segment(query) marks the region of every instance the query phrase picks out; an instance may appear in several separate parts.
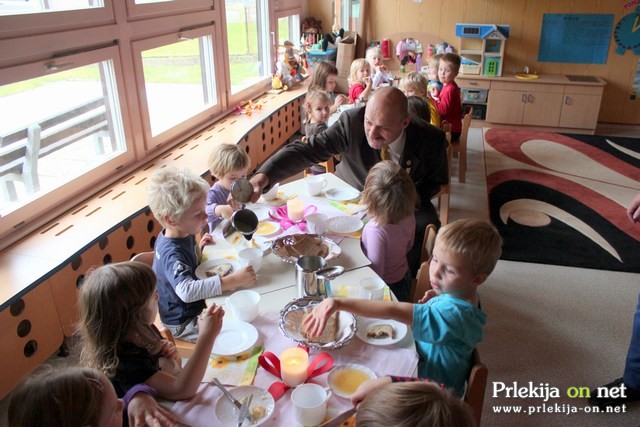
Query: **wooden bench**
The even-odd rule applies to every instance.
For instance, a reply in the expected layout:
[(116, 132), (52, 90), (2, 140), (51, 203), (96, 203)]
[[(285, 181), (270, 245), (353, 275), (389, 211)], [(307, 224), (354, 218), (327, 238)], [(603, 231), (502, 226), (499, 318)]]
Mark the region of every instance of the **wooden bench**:
[[(9, 201), (18, 200), (14, 182), (22, 182), (25, 186), (27, 193), (32, 194), (40, 190), (38, 174), (38, 159), (50, 154), (84, 138), (93, 135), (96, 154), (104, 154), (103, 137), (110, 133), (107, 110), (104, 97), (100, 97), (32, 124), (26, 127), (0, 136), (0, 184), (3, 199)], [(115, 139), (111, 133), (111, 148), (114, 152), (118, 148)]]

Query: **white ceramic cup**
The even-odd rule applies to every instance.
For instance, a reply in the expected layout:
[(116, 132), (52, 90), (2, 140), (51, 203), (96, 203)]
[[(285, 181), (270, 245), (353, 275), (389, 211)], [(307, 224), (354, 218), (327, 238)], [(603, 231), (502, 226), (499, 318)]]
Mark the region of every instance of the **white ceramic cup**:
[(323, 189), (326, 187), (327, 183), (326, 179), (321, 176), (309, 176), (304, 179), (305, 186), (307, 193), (311, 196), (316, 196), (321, 194)]
[(234, 293), (225, 300), (226, 305), (237, 320), (245, 322), (251, 322), (258, 317), (260, 296), (257, 292), (250, 290), (242, 290)]
[(386, 284), (382, 279), (375, 277), (369, 277), (361, 280), (359, 284), (358, 294), (360, 298), (368, 299), (373, 300), (382, 300), (384, 296), (384, 288)]
[(243, 266), (251, 265), (256, 273), (259, 271), (262, 265), (263, 251), (257, 248), (246, 248), (238, 251), (238, 257)]
[(278, 195), (279, 183), (275, 183), (271, 188), (271, 189), (262, 195), (265, 200), (270, 201), (276, 199)]
[(296, 419), (301, 425), (308, 426), (317, 426), (323, 421), (326, 415), (326, 411), (327, 401), (331, 393), (326, 391), (322, 386), (315, 384), (308, 383), (297, 386), (293, 391), (291, 395), (291, 399), (294, 406), (294, 414)]
[(320, 213), (313, 213), (306, 217), (307, 226), (310, 233), (314, 234), (323, 235), (326, 229), (326, 223), (328, 219), (327, 215)]

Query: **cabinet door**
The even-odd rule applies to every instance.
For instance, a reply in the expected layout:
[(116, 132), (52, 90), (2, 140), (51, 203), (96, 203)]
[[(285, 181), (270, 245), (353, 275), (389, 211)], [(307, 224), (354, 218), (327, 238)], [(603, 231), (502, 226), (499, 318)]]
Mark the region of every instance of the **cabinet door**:
[(486, 120), (489, 122), (511, 124), (517, 125), (522, 124), (523, 111), (525, 106), (526, 94), (521, 91), (516, 91), (497, 89), (490, 89), (489, 96)]
[(562, 93), (542, 92), (532, 91), (526, 94), (527, 103), (525, 104), (522, 124), (535, 126), (558, 127), (563, 97)]
[(574, 94), (564, 95), (559, 126), (571, 128), (596, 129), (599, 112), (601, 97), (598, 95)]

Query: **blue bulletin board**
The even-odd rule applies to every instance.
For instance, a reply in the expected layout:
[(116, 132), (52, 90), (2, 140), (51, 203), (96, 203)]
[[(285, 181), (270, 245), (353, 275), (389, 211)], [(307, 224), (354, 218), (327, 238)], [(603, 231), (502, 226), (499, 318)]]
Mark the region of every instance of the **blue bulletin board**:
[(586, 63), (591, 64), (605, 64), (607, 58), (614, 18), (614, 14), (544, 14), (541, 32), (538, 56), (538, 62)]

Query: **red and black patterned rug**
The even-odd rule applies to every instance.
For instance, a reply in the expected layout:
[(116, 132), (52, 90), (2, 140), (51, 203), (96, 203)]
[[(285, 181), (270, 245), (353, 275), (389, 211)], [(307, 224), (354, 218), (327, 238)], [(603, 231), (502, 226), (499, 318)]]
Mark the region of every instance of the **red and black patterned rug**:
[(640, 139), (508, 130), (491, 128), (483, 130), (487, 186), (491, 220), (504, 238), (503, 259), (528, 262), (632, 272), (640, 272), (640, 225), (631, 223), (625, 212), (634, 196), (640, 192)]

